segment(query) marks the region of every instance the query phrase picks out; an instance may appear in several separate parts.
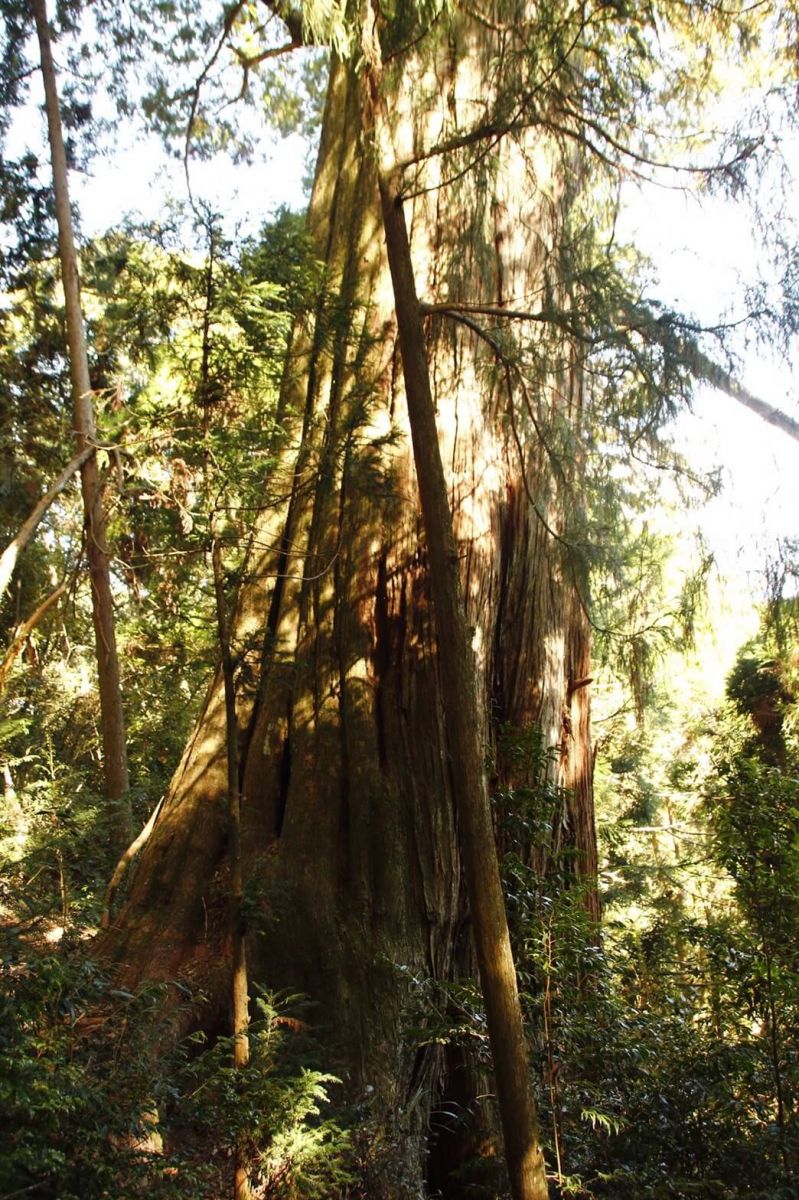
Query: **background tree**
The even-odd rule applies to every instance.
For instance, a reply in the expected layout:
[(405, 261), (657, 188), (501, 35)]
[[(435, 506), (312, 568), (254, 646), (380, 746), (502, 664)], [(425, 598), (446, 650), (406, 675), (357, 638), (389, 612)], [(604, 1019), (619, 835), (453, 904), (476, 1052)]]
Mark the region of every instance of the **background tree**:
[[(221, 582), (239, 597), (231, 638), (246, 859), (247, 952), (255, 980), (302, 989), (320, 1003), (316, 1013), (360, 1125), (358, 1186), (370, 1195), (415, 1194), (425, 1184), (454, 1196), (470, 1187), (498, 1194), (485, 1094), (484, 1015), (474, 988), (468, 905), (462, 887), (437, 638), (431, 618), (428, 553), (416, 505), (392, 294), (382, 243), (374, 167), (365, 148), (361, 85), (347, 23), (309, 8), (278, 37), (239, 8), (215, 31), (183, 23), (188, 63), (202, 51), (199, 85), (225, 60), (255, 76), (260, 52), (237, 39), (265, 35), (264, 58), (302, 36), (337, 47), (309, 226), (312, 252), (322, 263), (320, 287), (305, 290), (277, 398), (268, 385), (271, 317), (293, 309), (257, 276), (270, 247), (232, 256), (203, 216), (197, 233), (205, 258), (171, 262), (114, 237), (98, 255), (98, 306), (91, 321), (99, 378), (132, 382), (131, 393), (110, 393), (105, 418), (121, 444), (115, 460), (124, 579), (140, 637), (142, 764), (165, 771), (180, 722), (175, 684), (167, 697), (152, 658), (171, 630), (186, 643), (168, 651), (189, 691), (213, 642), (211, 595), (200, 557), (208, 539), (207, 462), (217, 460), (231, 488)], [(478, 674), (499, 840), (537, 1060), (542, 1067), (558, 1188), (624, 1188), (633, 1195), (734, 1177), (701, 1149), (702, 1089), (720, 1062), (720, 1041), (680, 1039), (686, 1013), (717, 1019), (711, 1000), (667, 1020), (689, 958), (685, 924), (628, 951), (616, 975), (600, 970), (589, 740), (590, 626), (628, 667), (641, 708), (646, 700), (645, 671), (664, 626), (652, 600), (658, 557), (634, 508), (655, 500), (663, 470), (675, 467), (660, 427), (689, 391), (696, 328), (651, 308), (614, 242), (613, 186), (620, 162), (655, 161), (628, 115), (689, 85), (692, 44), (676, 11), (673, 73), (652, 65), (653, 32), (625, 12), (517, 11), (394, 15), (384, 32), (385, 96), (401, 158), (400, 192), (407, 214)], [(149, 978), (204, 982), (209, 1004), (175, 1011), (174, 1027), (227, 1028), (230, 866), (226, 805), (230, 736), (219, 673), (133, 878), (130, 893), (102, 941), (123, 991)], [(659, 1032), (698, 1086), (691, 1092), (663, 1068), (663, 1104), (636, 1061), (655, 1062)], [(204, 87), (175, 84), (194, 133), (210, 138)], [(716, 41), (753, 25), (702, 9), (701, 32)], [(728, 1152), (746, 1122), (722, 1087), (714, 1091), (736, 1114), (712, 1126)], [(663, 945), (674, 949), (673, 990), (658, 986), (654, 964)], [(638, 1142), (617, 1127), (626, 1101), (648, 1131)], [(624, 1027), (646, 983), (646, 1015)], [(751, 153), (745, 142), (729, 156), (730, 176)], [(656, 1155), (664, 1120), (670, 1132), (669, 1154)], [(257, 447), (257, 486), (243, 464)], [(59, 746), (50, 791), (61, 793)]]

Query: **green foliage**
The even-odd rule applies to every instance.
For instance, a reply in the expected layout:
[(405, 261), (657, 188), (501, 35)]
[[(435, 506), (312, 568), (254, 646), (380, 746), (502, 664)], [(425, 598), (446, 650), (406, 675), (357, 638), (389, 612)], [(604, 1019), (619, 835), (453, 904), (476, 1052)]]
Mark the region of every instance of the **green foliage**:
[(258, 1015), (248, 1028), (250, 1060), (245, 1069), (233, 1067), (233, 1038), (219, 1038), (208, 1046), (204, 1034), (190, 1039), (191, 1050), (178, 1080), (185, 1093), (174, 1120), (222, 1159), (242, 1149), (264, 1197), (276, 1198), (299, 1196), (311, 1200), (324, 1197), (351, 1179), (347, 1163), (349, 1137), (335, 1118), (321, 1117), (322, 1109), (329, 1103), (328, 1090), (339, 1082), (334, 1076), (320, 1072), (307, 1064), (312, 1048), (301, 1032), (303, 1024), (293, 1012), (298, 998), (277, 1004), (270, 999), (258, 998)]
[[(659, 767), (654, 729), (616, 741), (611, 765), (625, 832), (610, 870), (626, 877), (625, 887), (616, 891), (600, 937), (588, 914), (570, 861), (553, 850), (552, 828), (563, 798), (547, 781), (547, 759), (536, 731), (503, 731), (495, 759), (518, 783), (497, 791), (499, 834), (506, 847), (503, 875), (521, 990), (526, 1010), (542, 1129), (554, 1195), (631, 1200), (687, 1200), (691, 1197), (755, 1200), (793, 1197), (799, 1149), (794, 1113), (799, 1070), (794, 1044), (799, 986), (795, 948), (799, 910), (797, 772), (794, 762), (785, 772), (751, 755), (751, 727), (728, 714), (714, 729), (715, 761), (704, 786), (699, 739), (692, 744), (696, 762), (683, 755)], [(473, 1061), (490, 1070), (484, 1011), (473, 980), (447, 984), (416, 980), (413, 1035), (419, 1043), (456, 1046)], [(690, 834), (674, 856), (651, 849), (664, 802), (681, 814), (676, 829)], [(628, 869), (636, 837), (640, 840), (640, 868)], [(468, 1133), (477, 1114), (464, 1112), (457, 1117)], [(479, 1191), (474, 1163), (475, 1195), (496, 1195), (496, 1190)], [(699, 789), (706, 791), (704, 832)]]
[(741, 649), (728, 680), (727, 693), (738, 714), (749, 724), (750, 734), (735, 746), (734, 739), (742, 734), (741, 723), (730, 722), (729, 734), (733, 741), (729, 747), (729, 757), (733, 759), (748, 751), (772, 763), (784, 762), (786, 747), (784, 729), (785, 719), (795, 707), (796, 697), (793, 690), (796, 682), (794, 675), (797, 656), (796, 649), (789, 643), (780, 648), (776, 633), (752, 641)]
[[(740, 660), (729, 691), (739, 710), (720, 734), (706, 804), (715, 862), (728, 884), (688, 901), (697, 874), (661, 851), (655, 822), (667, 796), (695, 793), (697, 773), (687, 754), (660, 770), (653, 746), (639, 730), (618, 740), (608, 774), (616, 805), (607, 868), (623, 880), (607, 898), (629, 905), (629, 919), (610, 922), (604, 946), (587, 916), (577, 862), (559, 847), (564, 798), (539, 732), (502, 731), (491, 768), (504, 878), (556, 1187), (561, 1194), (642, 1198), (787, 1196), (795, 1192), (797, 1064), (790, 1031), (797, 1026), (799, 879), (793, 666), (764, 644)], [(615, 240), (616, 185), (628, 168), (652, 174), (665, 153), (717, 168), (717, 150), (692, 135), (691, 117), (730, 47), (750, 48), (765, 31), (759, 8), (662, 2), (644, 6), (495, 5), (497, 104), (475, 103), (471, 130), (444, 115), (442, 173), (475, 197), (475, 231), (490, 205), (496, 146), (546, 127), (566, 195), (541, 233), (544, 277), (532, 320), (511, 334), (505, 320), (483, 322), (486, 381), (518, 425), (531, 506), (544, 527), (553, 508), (562, 564), (599, 634), (602, 660), (622, 669), (651, 722), (669, 719), (648, 685), (656, 656), (688, 634), (706, 564), (685, 584), (668, 577), (668, 545), (649, 518), (668, 471), (677, 501), (693, 486), (663, 430), (688, 395), (704, 336), (693, 322), (647, 300), (647, 267)], [(166, 787), (215, 652), (205, 553), (213, 517), (224, 513), (226, 583), (234, 594), (255, 514), (281, 498), (271, 476), (282, 437), (275, 402), (292, 323), (314, 312), (322, 285), (294, 217), (283, 213), (262, 238), (242, 247), (226, 243), (214, 214), (200, 214), (192, 232), (202, 251), (190, 256), (164, 233), (114, 232), (85, 250), (83, 268), (93, 375), (105, 453), (136, 804), (142, 818)], [(161, 993), (122, 994), (82, 958), (36, 954), (28, 947), (10, 954), (3, 977), (0, 1106), (10, 1150), (0, 1169), (0, 1192), (33, 1189), (52, 1197), (222, 1195), (232, 1153), (246, 1146), (262, 1195), (323, 1197), (348, 1186), (347, 1137), (320, 1110), (333, 1079), (298, 1058), (286, 1013), (263, 1001), (246, 1071), (232, 1069), (230, 1038), (172, 1046), (157, 1022)], [(283, 22), (252, 3), (211, 11), (184, 0), (125, 5), (100, 0), (90, 34), (78, 2), (59, 6), (60, 48), (87, 80), (104, 75), (123, 112), (137, 111), (181, 150), (251, 154), (262, 135), (262, 110), (281, 131), (315, 124), (327, 55), (272, 59), (287, 37)], [(96, 703), (89, 675), (89, 614), (79, 591), (38, 633), (0, 729), (0, 755), (10, 777), (0, 848), (9, 866), (1, 899), (16, 931), (39, 937), (57, 910), (69, 937), (97, 912), (97, 889), (108, 870), (97, 774)], [(0, 274), (14, 283), (0, 314), (0, 497), (8, 536), (70, 450), (60, 307), (51, 263), (51, 207), (34, 154), (0, 164), (4, 193)], [(485, 1014), (472, 980), (419, 983), (418, 1044), (467, 1046), (488, 1066)], [(0, 617), (6, 635), (51, 579), (78, 568), (81, 518), (68, 493), (52, 511)], [(444, 39), (455, 61), (463, 28), (457, 7), (396, 2), (383, 9), (390, 72)], [(24, 93), (26, 13), (5, 3), (0, 133)], [(341, 4), (324, 0), (301, 7), (304, 35), (342, 55), (357, 52), (358, 34)], [(376, 451), (358, 443), (367, 404), (355, 389), (341, 447), (356, 487), (389, 489)], [(460, 300), (495, 292), (494, 258), (477, 245), (446, 282)], [(739, 133), (717, 177), (738, 188), (756, 145)], [(343, 338), (353, 313), (340, 301), (316, 311), (318, 337)], [(78, 88), (67, 89), (66, 122), (76, 130), (89, 115)], [(561, 404), (561, 381), (578, 365), (583, 392)], [(251, 645), (235, 647), (240, 683), (244, 678)], [(147, 1144), (156, 1111), (165, 1153)], [(786, 302), (783, 329), (796, 330)], [(791, 301), (791, 261), (783, 279)]]
[[(163, 1098), (158, 1063), (150, 1051), (156, 1037), (160, 999), (158, 991), (136, 998), (112, 990), (92, 962), (69, 961), (54, 955), (24, 956), (4, 953), (0, 983), (0, 1059), (2, 1063), (0, 1097), (5, 1143), (0, 1169), (2, 1193), (35, 1186), (40, 1193), (66, 1200), (100, 1196), (120, 1189), (131, 1195), (142, 1195), (152, 1185), (155, 1196), (169, 1195), (160, 1170), (152, 1170), (151, 1154), (135, 1149), (134, 1142), (144, 1136), (148, 1115)], [(114, 1013), (124, 1016), (134, 1037), (122, 1055), (106, 1025)]]
[[(178, 230), (110, 233), (87, 248), (83, 262), (84, 300), (101, 441), (109, 447), (105, 463), (106, 499), (112, 543), (118, 639), (123, 661), (131, 771), (141, 819), (165, 790), (213, 665), (216, 634), (205, 560), (211, 511), (226, 508), (226, 558), (231, 572), (238, 570), (256, 512), (282, 498), (268, 482), (282, 432), (275, 426), (275, 404), (291, 323), (315, 305), (319, 282), (300, 219), (285, 211), (258, 237), (234, 249), (222, 240), (211, 214), (198, 223), (208, 253), (190, 256), (179, 249)], [(82, 516), (76, 487), (64, 493), (46, 515), (35, 543), (21, 560), (13, 586), (0, 611), (0, 626), (7, 637), (56, 581), (72, 571), (76, 587), (34, 634), (26, 661), (21, 659), (6, 703), (36, 724), (39, 745), (30, 755), (21, 736), (9, 747), (17, 796), (29, 822), (39, 803), (45, 747), (63, 772), (63, 797), (99, 794), (96, 709), (91, 673), (91, 619), (80, 565)], [(9, 536), (73, 450), (58, 294), (50, 261), (30, 266), (0, 314), (3, 334), (0, 435), (0, 483), (5, 531)]]
[[(798, 1065), (793, 1045), (799, 983), (795, 953), (799, 892), (796, 850), (799, 812), (792, 736), (793, 697), (790, 644), (779, 653), (770, 634), (742, 648), (728, 682), (729, 703), (714, 720), (711, 759), (703, 766), (702, 740), (694, 730), (667, 769), (657, 768), (651, 737), (628, 738), (611, 761), (617, 788), (633, 802), (627, 816), (646, 825), (638, 836), (640, 867), (629, 856), (636, 843), (634, 827), (613, 844), (610, 872), (624, 878), (626, 886), (611, 893), (615, 905), (606, 927), (600, 992), (590, 989), (589, 1006), (601, 1000), (605, 1040), (587, 1060), (588, 1075), (607, 1111), (623, 1120), (621, 1128), (599, 1146), (572, 1147), (579, 1157), (587, 1152), (579, 1172), (596, 1195), (765, 1197), (794, 1195), (799, 1143), (794, 1115)], [(584, 1030), (574, 1046), (574, 1062), (592, 1046), (592, 1033)]]
[(494, 760), (489, 766), (496, 780), (492, 795), (501, 843), (507, 854), (520, 854), (546, 855), (551, 848), (557, 811), (563, 800), (562, 790), (553, 782), (556, 775), (556, 751), (545, 745), (542, 731), (534, 726), (521, 730), (504, 725), (497, 733)]
[(307, 1041), (300, 1047), (296, 1020), (284, 1004), (261, 1001), (259, 1020), (251, 1026), (251, 1060), (247, 1069), (233, 1070), (231, 1039), (221, 1038), (208, 1045), (197, 1036), (175, 1046), (161, 1020), (167, 985), (134, 995), (115, 989), (91, 961), (82, 957), (31, 952), (30, 946), (6, 946), (0, 981), (0, 1114), (5, 1144), (0, 1166), (2, 1195), (24, 1188), (61, 1200), (98, 1200), (109, 1195), (206, 1198), (219, 1197), (228, 1185), (232, 1147), (243, 1143), (261, 1195), (277, 1200), (322, 1198), (348, 1182), (348, 1135), (335, 1120), (321, 1114), (335, 1079), (309, 1065)]

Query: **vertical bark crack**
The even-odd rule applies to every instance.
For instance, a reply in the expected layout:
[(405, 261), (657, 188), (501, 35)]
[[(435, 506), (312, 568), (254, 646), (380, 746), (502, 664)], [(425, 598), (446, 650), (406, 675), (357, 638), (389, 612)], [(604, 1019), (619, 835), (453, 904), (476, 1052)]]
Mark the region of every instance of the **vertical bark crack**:
[(291, 776), (291, 712), (289, 712), (288, 723), (288, 731), (283, 740), (278, 773), (278, 792), (275, 809), (275, 835), (278, 839), (281, 835), (286, 812)]
[(381, 550), (378, 560), (375, 593), (375, 605), (374, 616), (375, 638), (372, 657), (375, 679), (375, 716), (378, 752), (378, 760), (382, 771), (386, 771), (388, 764), (386, 742), (386, 676), (390, 661), (390, 624), (388, 607), (387, 552), (385, 545)]

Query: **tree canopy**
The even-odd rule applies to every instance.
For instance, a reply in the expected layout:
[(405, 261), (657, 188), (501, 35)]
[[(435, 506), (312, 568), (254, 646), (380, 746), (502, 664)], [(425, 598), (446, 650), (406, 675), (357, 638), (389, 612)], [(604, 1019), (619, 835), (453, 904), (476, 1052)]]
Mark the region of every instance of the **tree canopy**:
[[(1, 975), (0, 1194), (56, 1196), (412, 1197), (794, 1197), (797, 1186), (797, 889), (795, 545), (784, 545), (753, 625), (747, 608), (723, 697), (704, 684), (727, 599), (691, 512), (717, 485), (678, 446), (674, 422), (706, 384), (795, 440), (799, 426), (789, 398), (757, 394), (743, 377), (746, 351), (796, 354), (796, 242), (791, 197), (795, 151), (796, 15), (791, 6), (705, 3), (332, 3), (63, 3), (55, 9), (1, 0), (0, 207), (0, 559)], [(744, 209), (762, 248), (756, 268), (711, 319), (663, 297), (651, 262), (619, 233), (631, 192), (679, 188)], [(138, 133), (156, 134), (184, 168), (186, 187), (165, 212), (83, 236), (72, 181)], [(318, 147), (307, 213), (265, 212), (257, 194), (237, 197), (253, 235), (203, 197), (200, 164), (228, 176), (289, 131)], [(104, 661), (116, 639), (129, 787), (111, 782)], [(50, 153), (38, 118), (46, 81)]]

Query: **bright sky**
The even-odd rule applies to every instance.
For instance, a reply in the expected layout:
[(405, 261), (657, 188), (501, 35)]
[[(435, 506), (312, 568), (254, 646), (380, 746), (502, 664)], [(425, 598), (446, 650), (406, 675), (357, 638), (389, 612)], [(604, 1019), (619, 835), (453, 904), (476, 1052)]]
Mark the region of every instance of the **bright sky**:
[[(158, 138), (151, 136), (142, 138), (104, 158), (95, 161), (89, 176), (73, 175), (70, 189), (78, 204), (84, 231), (89, 235), (103, 233), (126, 213), (152, 220), (162, 214), (170, 198), (187, 199), (187, 190), (183, 161), (166, 156)], [(266, 218), (281, 205), (299, 209), (307, 203), (302, 187), (306, 144), (300, 136), (277, 140), (268, 150), (264, 160), (248, 165), (215, 161), (191, 163), (191, 187), (194, 194), (229, 216), (231, 226), (239, 223), (249, 232), (256, 232)]]
[[(691, 461), (701, 468), (723, 467), (724, 492), (696, 514), (698, 523), (714, 550), (722, 573), (732, 576), (744, 573), (753, 592), (760, 592), (763, 561), (774, 554), (779, 539), (799, 538), (799, 444), (727, 396), (705, 385), (697, 389), (693, 413), (686, 413), (677, 424), (678, 443)], [(635, 242), (653, 259), (660, 281), (658, 297), (679, 311), (696, 314), (703, 323), (712, 324), (742, 296), (742, 279), (753, 274), (757, 261), (757, 243), (744, 210), (718, 197), (700, 201), (677, 190), (648, 186), (643, 193), (633, 193), (620, 231)], [(757, 397), (799, 420), (799, 381), (790, 366), (761, 351), (745, 353), (741, 382)]]
[[(722, 574), (747, 575), (753, 592), (761, 590), (757, 576), (765, 556), (773, 555), (778, 539), (799, 535), (799, 445), (730, 399), (705, 387), (698, 390), (694, 414), (685, 414), (678, 426), (679, 442), (699, 469), (722, 464), (727, 485), (722, 495), (697, 514), (697, 521), (716, 553)], [(644, 191), (626, 187), (627, 210), (620, 223), (621, 236), (634, 241), (651, 257), (661, 281), (659, 297), (679, 310), (695, 314), (712, 324), (740, 291), (740, 276), (751, 272), (758, 250), (744, 214), (729, 203), (709, 199), (702, 205), (676, 189), (647, 186)], [(70, 188), (80, 210), (84, 235), (100, 234), (127, 214), (154, 220), (172, 197), (186, 198), (186, 185), (182, 161), (166, 157), (156, 137), (125, 140), (122, 134), (115, 152), (95, 159), (90, 176), (73, 175)], [(215, 162), (191, 165), (192, 191), (229, 217), (228, 228), (254, 232), (279, 205), (302, 207), (305, 143), (298, 137), (275, 141), (265, 154), (265, 160), (249, 166)], [(749, 354), (742, 382), (757, 396), (799, 418), (797, 382), (786, 367)], [(30, 143), (34, 115), (29, 108), (15, 138)]]

